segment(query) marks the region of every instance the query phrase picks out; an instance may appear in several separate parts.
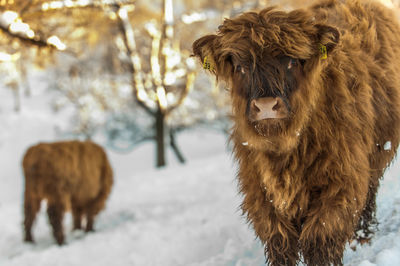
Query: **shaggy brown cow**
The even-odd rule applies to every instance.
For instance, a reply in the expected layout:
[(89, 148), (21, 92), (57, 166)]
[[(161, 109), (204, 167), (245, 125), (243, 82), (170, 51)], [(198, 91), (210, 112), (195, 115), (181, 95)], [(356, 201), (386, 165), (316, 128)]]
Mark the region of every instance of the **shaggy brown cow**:
[(113, 177), (112, 170), (104, 150), (98, 145), (92, 142), (66, 141), (68, 142), (45, 143), (41, 143), (28, 149), (23, 160), (23, 166), (25, 177), (24, 221), (25, 233), (25, 241), (33, 242), (31, 230), (35, 217), (40, 208), (40, 204), (43, 199), (47, 200), (47, 211), (50, 223), (53, 229), (53, 234), (59, 246), (64, 243), (64, 237), (62, 223), (64, 212), (70, 207), (72, 211), (74, 223), (74, 229), (81, 229), (82, 218), (86, 215), (86, 232), (93, 231), (94, 216), (104, 208), (106, 199), (110, 193), (113, 182)]
[(267, 263), (271, 265), (295, 265), (302, 258), (307, 265), (341, 265), (345, 244), (353, 239), (365, 240), (370, 237), (377, 223), (375, 217), (375, 198), (379, 180), (394, 156), (399, 143), (400, 126), (400, 28), (393, 13), (380, 4), (367, 1), (346, 0), (325, 0), (317, 3), (307, 9), (300, 9), (289, 12), (268, 8), (258, 12), (249, 12), (233, 19), (226, 19), (216, 35), (206, 35), (193, 43), (194, 55), (201, 59), (205, 67), (231, 86), (234, 125), (231, 137), (234, 144), (234, 153), (240, 167), (238, 173), (240, 189), (244, 196), (242, 207), (257, 235), (265, 245)]

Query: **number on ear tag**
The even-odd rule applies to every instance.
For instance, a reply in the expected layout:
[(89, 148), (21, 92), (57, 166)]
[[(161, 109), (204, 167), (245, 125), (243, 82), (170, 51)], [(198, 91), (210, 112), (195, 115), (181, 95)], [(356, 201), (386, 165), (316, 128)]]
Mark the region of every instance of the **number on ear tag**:
[(327, 47), (325, 45), (321, 44), (319, 44), (320, 56), (321, 59), (327, 59)]
[(207, 56), (205, 56), (203, 62), (203, 68), (211, 71), (214, 70), (214, 67), (210, 61), (209, 61)]

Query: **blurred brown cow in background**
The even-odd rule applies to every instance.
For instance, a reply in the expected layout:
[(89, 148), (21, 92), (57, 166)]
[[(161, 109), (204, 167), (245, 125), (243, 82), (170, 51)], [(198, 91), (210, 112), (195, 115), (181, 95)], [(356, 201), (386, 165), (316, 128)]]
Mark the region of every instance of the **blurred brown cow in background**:
[(268, 265), (295, 265), (302, 257), (307, 265), (341, 265), (345, 245), (354, 238), (362, 242), (369, 239), (377, 223), (375, 217), (375, 199), (379, 181), (396, 152), (400, 137), (400, 29), (396, 18), (392, 12), (380, 4), (368, 1), (344, 0), (323, 0), (307, 9), (300, 9), (289, 12), (268, 8), (259, 12), (249, 12), (233, 19), (226, 19), (216, 35), (206, 35), (193, 43), (193, 52), (213, 74), (229, 83), (231, 90), (234, 126), (231, 138), (234, 144), (234, 152), (240, 167), (238, 173), (240, 189), (244, 196), (242, 206), (257, 235), (264, 244)]
[(47, 200), (47, 211), (56, 241), (60, 245), (64, 243), (64, 237), (62, 223), (64, 212), (71, 208), (74, 222), (74, 229), (81, 229), (82, 218), (86, 216), (86, 232), (93, 231), (94, 216), (105, 207), (105, 201), (110, 193), (113, 182), (113, 173), (105, 152), (99, 145), (91, 142), (67, 141), (68, 142), (45, 143), (41, 143), (28, 149), (23, 160), (23, 167), (25, 176), (24, 213), (25, 241), (33, 242), (31, 230), (35, 217), (40, 208), (40, 204), (42, 200)]

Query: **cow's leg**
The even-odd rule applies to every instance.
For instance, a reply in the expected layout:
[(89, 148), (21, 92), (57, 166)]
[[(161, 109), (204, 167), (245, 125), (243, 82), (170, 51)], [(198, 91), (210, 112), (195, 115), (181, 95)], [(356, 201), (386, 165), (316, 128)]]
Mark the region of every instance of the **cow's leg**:
[(64, 244), (64, 238), (63, 227), (62, 223), (65, 210), (65, 204), (60, 201), (55, 201), (57, 202), (49, 202), (48, 205), (47, 211), (49, 219), (49, 221), (53, 229), (53, 234), (58, 244), (60, 245)]
[(270, 201), (266, 200), (265, 191), (255, 182), (244, 183), (242, 180), (241, 188), (245, 195), (242, 207), (243, 211), (247, 214), (248, 219), (252, 224), (257, 235), (265, 246), (266, 264), (274, 266), (280, 266), (285, 265), (289, 266), (296, 265), (299, 258), (298, 251), (298, 243), (299, 233), (291, 221), (277, 213), (274, 207)]
[(374, 233), (377, 229), (378, 223), (376, 217), (376, 196), (379, 183), (378, 177), (376, 179), (370, 182), (367, 198), (366, 202), (361, 214), (357, 227), (355, 231), (355, 237), (357, 241), (361, 244), (368, 242)]
[(82, 227), (82, 217), (83, 211), (82, 209), (76, 202), (72, 201), (71, 204), (73, 219), (73, 221), (74, 225), (73, 230), (80, 230)]
[(33, 224), (38, 211), (39, 212), (41, 199), (37, 197), (30, 195), (28, 191), (25, 191), (24, 204), (24, 225), (25, 235), (24, 240), (27, 242), (34, 242), (34, 240), (31, 232), (32, 226)]
[(310, 205), (307, 213), (307, 217), (304, 223), (300, 237), (300, 244), (305, 264), (309, 266), (326, 265), (343, 265), (342, 258), (346, 243), (352, 239), (360, 214), (365, 202), (366, 194), (361, 191), (352, 189), (361, 184), (351, 184), (352, 180), (348, 180), (348, 184), (342, 188), (335, 187), (333, 184), (324, 191), (314, 191), (312, 196), (313, 200)]
[[(379, 144), (374, 146), (375, 149), (369, 158), (371, 171), (370, 175), (371, 175), (369, 183), (367, 199), (359, 220), (357, 228), (355, 231), (355, 237), (358, 242), (362, 244), (368, 242), (369, 240), (377, 229), (378, 223), (376, 217), (376, 196), (379, 185), (379, 180), (383, 175), (386, 168), (389, 164), (394, 155), (394, 151), (390, 151), (384, 150), (383, 144), (379, 145)], [(383, 139), (393, 139), (391, 138), (385, 138)]]
[[(265, 248), (264, 250), (267, 261), (266, 262), (267, 264), (275, 266), (281, 265), (290, 266), (296, 266), (299, 258), (298, 251), (298, 235), (291, 224), (288, 225), (285, 223), (280, 222), (271, 217), (270, 221), (263, 219), (268, 223), (272, 222), (276, 228), (281, 231), (269, 235), (264, 237)], [(256, 230), (257, 234), (262, 234), (262, 231)], [(267, 226), (265, 222), (263, 226)], [(271, 224), (267, 225), (271, 227)]]
[(301, 248), (305, 264), (309, 266), (330, 265), (343, 265), (342, 260), (344, 249), (347, 242), (351, 239), (350, 229), (343, 233), (343, 229), (336, 225), (336, 232), (331, 232), (331, 228), (328, 232), (325, 228), (323, 224), (325, 222), (318, 223), (316, 222), (312, 225), (308, 224), (300, 238)]
[(85, 231), (88, 232), (93, 232), (94, 230), (94, 219), (95, 215), (89, 211), (89, 212), (86, 213), (86, 221), (87, 219), (86, 227)]

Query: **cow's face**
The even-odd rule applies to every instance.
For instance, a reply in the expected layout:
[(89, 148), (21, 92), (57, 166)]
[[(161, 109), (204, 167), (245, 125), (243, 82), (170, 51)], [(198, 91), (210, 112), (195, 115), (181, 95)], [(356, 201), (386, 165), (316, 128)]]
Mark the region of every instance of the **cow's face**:
[(288, 150), (293, 145), (304, 127), (315, 103), (318, 92), (313, 92), (311, 88), (316, 81), (315, 76), (321, 71), (321, 57), (320, 46), (330, 53), (339, 41), (339, 34), (337, 30), (331, 27), (314, 23), (310, 14), (304, 11), (299, 11), (288, 13), (267, 9), (257, 13), (245, 13), (236, 19), (226, 20), (219, 28), (219, 32), (215, 35), (206, 35), (193, 43), (193, 54), (201, 59), (205, 67), (211, 71), (220, 79), (227, 81), (231, 89), (233, 113), (235, 121), (235, 130), (245, 142), (263, 143), (275, 150), (282, 149), (282, 143), (288, 143)]
[(297, 83), (299, 82), (303, 74), (303, 67), (304, 61), (300, 59), (281, 54), (282, 55), (273, 56), (269, 54), (263, 54), (256, 62), (254, 70), (246, 63), (234, 58), (232, 60), (233, 69), (231, 77), (232, 96), (241, 100), (245, 106), (246, 110), (236, 110), (246, 115), (248, 121), (256, 125), (259, 123), (272, 123), (278, 120), (286, 120), (291, 116), (292, 110), (290, 103), (291, 94), (298, 89)]

